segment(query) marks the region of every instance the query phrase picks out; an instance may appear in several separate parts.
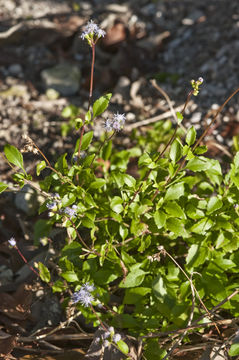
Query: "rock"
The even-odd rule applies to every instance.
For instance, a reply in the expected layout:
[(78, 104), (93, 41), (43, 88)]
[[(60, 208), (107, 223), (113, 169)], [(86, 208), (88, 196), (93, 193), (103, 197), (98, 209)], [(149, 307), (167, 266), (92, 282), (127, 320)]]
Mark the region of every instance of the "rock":
[(30, 97), (30, 95), (27, 90), (27, 86), (23, 85), (16, 85), (18, 84), (12, 86), (8, 89), (0, 92), (0, 96), (4, 98), (13, 97), (20, 97), (26, 99), (24, 100), (28, 100)]
[(23, 211), (23, 212), (29, 216), (34, 215), (37, 213), (39, 207), (41, 202), (44, 200), (41, 195), (40, 197), (37, 193), (31, 186), (27, 184), (16, 194), (15, 199), (15, 204), (18, 209)]
[(13, 280), (13, 273), (11, 269), (6, 267), (5, 265), (1, 265), (0, 268), (0, 286), (2, 286), (12, 282)]
[(41, 72), (41, 76), (45, 87), (47, 89), (51, 88), (59, 92), (61, 95), (66, 96), (74, 95), (79, 89), (80, 71), (78, 67), (69, 63), (62, 63), (48, 69), (46, 69)]
[(21, 65), (19, 64), (12, 64), (8, 67), (8, 71), (11, 75), (16, 76), (17, 76), (21, 75), (23, 70)]

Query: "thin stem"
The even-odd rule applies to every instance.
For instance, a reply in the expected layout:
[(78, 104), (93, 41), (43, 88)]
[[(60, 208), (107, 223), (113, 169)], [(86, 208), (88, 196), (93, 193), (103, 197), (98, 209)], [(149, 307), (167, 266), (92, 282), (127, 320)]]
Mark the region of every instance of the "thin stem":
[(90, 164), (90, 168), (92, 168), (93, 163), (96, 157), (100, 152), (102, 148), (105, 144), (107, 142), (111, 140), (114, 135), (115, 135), (116, 131), (114, 129), (114, 131), (109, 137), (104, 139), (104, 140), (100, 146), (98, 150), (94, 155), (94, 157), (91, 162)]
[[(89, 94), (88, 107), (88, 111), (90, 110), (92, 101), (93, 87), (94, 72), (95, 56), (95, 44), (93, 41), (91, 46), (92, 52), (92, 56), (91, 67), (90, 84)], [(79, 143), (78, 154), (78, 161), (80, 158), (80, 156), (82, 141), (85, 130), (85, 119), (84, 119), (82, 128), (81, 129), (80, 139)]]
[[(230, 101), (232, 97), (236, 95), (239, 91), (239, 86), (224, 102), (219, 108), (209, 124), (206, 128), (203, 133), (192, 148), (192, 151), (193, 153), (199, 144), (207, 134), (210, 128), (215, 122), (217, 117), (221, 112), (224, 108), (226, 104)], [(186, 162), (186, 157), (185, 157), (176, 171), (174, 175), (174, 178), (178, 173), (184, 166)], [(165, 185), (167, 185), (170, 180), (170, 178), (169, 177)]]
[[(213, 322), (212, 317), (209, 311), (202, 300), (197, 290), (187, 274), (183, 269), (173, 257), (174, 256), (170, 255), (163, 247), (162, 252), (164, 253), (169, 257), (180, 270), (184, 275), (187, 279), (193, 288), (202, 306), (206, 312), (209, 318), (210, 318)], [(215, 328), (217, 329), (219, 336), (220, 334), (220, 332), (216, 324), (214, 322)]]
[(32, 271), (39, 277), (40, 277), (39, 273), (30, 265), (20, 250), (16, 244), (15, 247), (17, 251), (20, 256), (30, 269)]
[(100, 318), (96, 312), (93, 306), (90, 304), (91, 309), (92, 311), (95, 315), (99, 321), (102, 327), (106, 332), (107, 330), (106, 326), (105, 326)]

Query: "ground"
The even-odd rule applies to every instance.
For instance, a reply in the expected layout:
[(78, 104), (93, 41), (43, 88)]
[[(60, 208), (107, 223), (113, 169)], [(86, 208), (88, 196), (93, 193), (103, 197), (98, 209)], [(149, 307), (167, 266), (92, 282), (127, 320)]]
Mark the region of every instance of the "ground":
[[(168, 104), (151, 84), (150, 79), (154, 78), (171, 99), (176, 108), (183, 104), (190, 89), (190, 80), (201, 76), (204, 80), (199, 96), (191, 100), (183, 123), (186, 128), (193, 124), (199, 133), (203, 131), (217, 109), (239, 85), (239, 41), (238, 37), (239, 23), (239, 2), (223, 0), (167, 0), (155, 1), (143, 0), (113, 1), (13, 0), (0, 0), (0, 151), (7, 142), (17, 147), (22, 147), (22, 135), (27, 133), (52, 161), (65, 150), (71, 155), (77, 134), (71, 131), (62, 138), (61, 129), (66, 120), (60, 113), (68, 103), (81, 107), (82, 114), (86, 111), (89, 85), (90, 53), (88, 45), (80, 39), (82, 28), (89, 19), (93, 19), (108, 33), (96, 49), (94, 99), (107, 91), (111, 91), (113, 95), (109, 112), (126, 112), (127, 124), (123, 137), (127, 140), (127, 135), (134, 125), (140, 130), (144, 119), (149, 127), (155, 116), (168, 118)], [(35, 248), (32, 241), (33, 225), (37, 218), (35, 212), (23, 207), (21, 199), (17, 200), (14, 191), (0, 196), (0, 288), (1, 295), (0, 316), (1, 331), (0, 352), (6, 354), (12, 351), (12, 356), (23, 359), (26, 354), (36, 354), (38, 359), (53, 359), (43, 354), (59, 353), (61, 349), (73, 350), (74, 359), (81, 358), (89, 346), (92, 336), (86, 334), (87, 340), (78, 337), (73, 341), (67, 340), (67, 334), (80, 334), (74, 323), (57, 333), (62, 339), (36, 345), (26, 339), (46, 327), (54, 328), (65, 319), (61, 307), (61, 301), (39, 282), (35, 280), (34, 276), (15, 250), (8, 248), (7, 241), (12, 235), (17, 239), (19, 247), (28, 261), (43, 261), (48, 255), (44, 247)], [(222, 163), (227, 163), (235, 149), (238, 144), (239, 122), (239, 96), (235, 96), (223, 110), (206, 140), (211, 156), (217, 157)], [(78, 69), (80, 79), (77, 83), (73, 77), (66, 89), (58, 88), (58, 93), (47, 91), (47, 83), (42, 72), (59, 64), (67, 64)], [(12, 169), (0, 158), (0, 180), (11, 182)], [(34, 176), (34, 167), (40, 158), (27, 153), (24, 158), (29, 172)], [(103, 119), (99, 119), (94, 135), (98, 137), (102, 130)], [(15, 346), (15, 335), (20, 335), (22, 341)], [(184, 356), (190, 360), (190, 350)]]

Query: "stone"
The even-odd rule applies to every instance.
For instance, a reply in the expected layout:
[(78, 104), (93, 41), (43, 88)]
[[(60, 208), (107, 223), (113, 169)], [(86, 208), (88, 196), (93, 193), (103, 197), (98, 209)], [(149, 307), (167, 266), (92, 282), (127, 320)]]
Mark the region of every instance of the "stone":
[(15, 199), (15, 205), (19, 210), (23, 211), (26, 215), (31, 216), (37, 214), (38, 209), (40, 205), (44, 200), (44, 198), (37, 193), (31, 186), (27, 184), (28, 185), (24, 185), (22, 189), (16, 194)]
[(41, 73), (41, 77), (43, 82), (46, 89), (53, 89), (60, 93), (61, 95), (66, 96), (74, 95), (79, 89), (80, 73), (78, 66), (67, 63), (63, 63), (55, 66), (51, 68), (43, 70)]
[(8, 67), (8, 71), (11, 75), (16, 76), (17, 76), (21, 75), (23, 70), (21, 65), (16, 63), (17, 64), (12, 64)]

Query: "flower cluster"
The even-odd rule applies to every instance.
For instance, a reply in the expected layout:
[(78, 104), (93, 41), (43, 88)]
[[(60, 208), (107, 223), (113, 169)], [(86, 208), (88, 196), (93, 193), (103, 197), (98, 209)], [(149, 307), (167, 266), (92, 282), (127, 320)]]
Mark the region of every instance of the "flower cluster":
[(94, 302), (94, 298), (91, 293), (91, 292), (95, 290), (95, 288), (92, 284), (86, 283), (87, 284), (83, 284), (80, 290), (72, 294), (72, 301), (75, 303), (80, 302), (83, 306), (87, 307), (90, 305), (92, 305), (93, 300)]
[(91, 46), (97, 42), (99, 38), (104, 37), (106, 33), (106, 32), (99, 27), (93, 20), (90, 20), (85, 27), (83, 33), (82, 31), (81, 37), (84, 41), (85, 38), (88, 42), (90, 46)]
[(125, 114), (120, 114), (117, 112), (118, 113), (113, 115), (113, 119), (107, 119), (105, 122), (104, 127), (105, 125), (105, 130), (108, 132), (113, 131), (111, 130), (120, 131), (123, 127), (125, 123), (126, 119), (126, 118)]
[(196, 96), (198, 95), (199, 91), (199, 87), (203, 82), (204, 81), (202, 77), (199, 77), (197, 81), (193, 80), (191, 80), (191, 84), (193, 89), (193, 95)]
[(70, 207), (65, 207), (67, 208), (63, 209), (63, 212), (71, 218), (75, 216), (76, 214), (77, 209), (77, 205), (73, 205), (70, 209)]
[(112, 342), (113, 341), (117, 346), (117, 344), (121, 339), (121, 335), (116, 333), (115, 335), (115, 331), (113, 327), (109, 327), (108, 329), (109, 330), (105, 332), (102, 337), (103, 343), (105, 347), (109, 346), (110, 342)]

